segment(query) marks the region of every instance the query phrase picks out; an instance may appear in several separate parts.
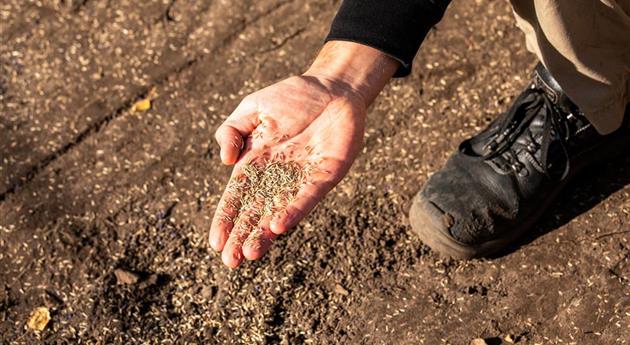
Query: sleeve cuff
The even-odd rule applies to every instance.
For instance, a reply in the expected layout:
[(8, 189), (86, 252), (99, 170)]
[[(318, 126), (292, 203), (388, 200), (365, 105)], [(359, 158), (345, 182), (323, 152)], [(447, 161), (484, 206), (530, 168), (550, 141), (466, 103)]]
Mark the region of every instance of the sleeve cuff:
[(401, 65), (393, 77), (403, 77), (408, 75), (412, 68), (412, 62), (422, 42), (429, 31), (442, 17), (450, 0), (398, 0), (394, 1), (380, 0), (344, 0), (332, 24), (326, 41), (336, 40), (349, 41), (366, 45), (379, 50), (397, 60)]

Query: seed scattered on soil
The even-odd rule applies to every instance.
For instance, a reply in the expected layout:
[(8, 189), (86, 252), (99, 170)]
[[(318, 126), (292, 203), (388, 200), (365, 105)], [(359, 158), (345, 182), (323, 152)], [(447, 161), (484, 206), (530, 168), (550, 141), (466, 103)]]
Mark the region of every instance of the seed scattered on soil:
[(43, 331), (51, 319), (49, 310), (45, 307), (37, 307), (31, 314), (27, 323), (27, 327), (32, 330), (39, 331)]
[(470, 345), (487, 345), (487, 344), (484, 339), (478, 338), (477, 339), (473, 339), (470, 343)]

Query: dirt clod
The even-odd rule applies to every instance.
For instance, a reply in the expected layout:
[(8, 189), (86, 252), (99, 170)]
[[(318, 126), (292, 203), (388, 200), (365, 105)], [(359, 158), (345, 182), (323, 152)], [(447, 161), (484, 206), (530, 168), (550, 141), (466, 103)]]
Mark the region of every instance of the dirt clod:
[(137, 274), (127, 270), (121, 269), (114, 269), (114, 273), (116, 277), (118, 284), (126, 284), (128, 285), (135, 284), (139, 281), (139, 276)]

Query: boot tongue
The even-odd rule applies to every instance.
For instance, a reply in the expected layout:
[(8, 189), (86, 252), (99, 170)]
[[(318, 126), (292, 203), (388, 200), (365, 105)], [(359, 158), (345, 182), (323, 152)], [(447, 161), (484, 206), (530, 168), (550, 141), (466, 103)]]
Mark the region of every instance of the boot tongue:
[(496, 119), (485, 131), (478, 135), (478, 138), (484, 136), (487, 138), (480, 138), (481, 140), (466, 141), (468, 148), (466, 149), (467, 153), (476, 156), (484, 156), (490, 152), (490, 148), (488, 145), (489, 142), (494, 139), (494, 135), (487, 135), (495, 132), (499, 126)]
[(549, 72), (540, 62), (535, 69), (533, 77), (533, 87), (541, 90), (547, 95), (554, 105), (564, 113), (569, 114), (577, 111), (577, 107), (568, 97), (564, 92), (558, 82), (553, 78)]
[(499, 117), (485, 130), (467, 143), (465, 150), (470, 154), (477, 156), (486, 156), (492, 154), (497, 148), (504, 147), (519, 140), (520, 136), (531, 128), (542, 128), (545, 123), (546, 116), (549, 116), (541, 98), (545, 97), (540, 91), (534, 91), (533, 88), (527, 90), (516, 99), (508, 112)]
[[(551, 102), (560, 112), (564, 117), (566, 115), (573, 133), (578, 132), (582, 129), (590, 127), (590, 124), (572, 101), (568, 97), (564, 92), (557, 81), (553, 78), (547, 69), (539, 62), (534, 71), (530, 89), (536, 89), (542, 91)], [(469, 143), (468, 149), (469, 153), (481, 156), (488, 154), (491, 149), (487, 144), (497, 136), (496, 130), (502, 125), (497, 119), (482, 133), (478, 136), (478, 140)], [(543, 127), (547, 117), (552, 115), (547, 110), (545, 115), (535, 117), (530, 124), (530, 130), (535, 133)]]

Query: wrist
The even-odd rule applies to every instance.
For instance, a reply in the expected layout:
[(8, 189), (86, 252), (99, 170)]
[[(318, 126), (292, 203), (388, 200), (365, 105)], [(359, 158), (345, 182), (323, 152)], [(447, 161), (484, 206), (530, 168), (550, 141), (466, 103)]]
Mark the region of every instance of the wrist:
[(303, 75), (319, 77), (343, 86), (350, 92), (354, 93), (364, 101), (366, 108), (370, 105), (391, 78), (399, 66), (399, 62), (382, 52), (371, 47), (353, 42), (339, 41), (329, 41), (324, 46), (311, 66)]

